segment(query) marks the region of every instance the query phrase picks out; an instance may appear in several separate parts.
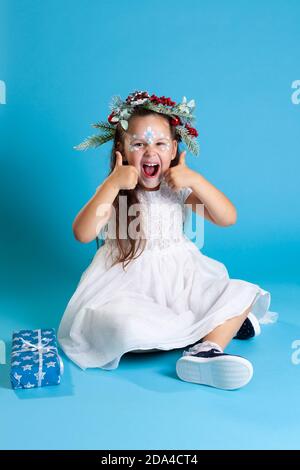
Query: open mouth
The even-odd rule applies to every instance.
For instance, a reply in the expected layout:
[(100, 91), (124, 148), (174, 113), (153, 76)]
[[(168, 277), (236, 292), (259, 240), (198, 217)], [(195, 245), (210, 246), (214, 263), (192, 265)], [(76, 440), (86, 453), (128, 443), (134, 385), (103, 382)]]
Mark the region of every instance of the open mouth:
[(142, 167), (144, 175), (148, 178), (152, 178), (156, 176), (157, 176), (160, 166), (159, 164), (143, 164)]

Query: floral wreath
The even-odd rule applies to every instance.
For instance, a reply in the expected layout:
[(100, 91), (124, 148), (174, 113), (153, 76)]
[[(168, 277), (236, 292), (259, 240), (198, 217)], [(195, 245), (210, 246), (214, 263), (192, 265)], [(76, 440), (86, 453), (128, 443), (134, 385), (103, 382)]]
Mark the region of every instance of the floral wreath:
[(177, 135), (179, 141), (183, 141), (187, 147), (189, 151), (195, 155), (199, 155), (199, 146), (196, 140), (198, 133), (196, 129), (191, 125), (195, 118), (192, 113), (195, 106), (195, 101), (190, 99), (189, 103), (184, 95), (182, 102), (178, 104), (165, 96), (159, 97), (153, 94), (150, 96), (147, 91), (135, 91), (128, 96), (124, 102), (120, 96), (113, 96), (110, 106), (111, 112), (106, 122), (101, 122), (91, 125), (101, 130), (101, 134), (90, 136), (81, 143), (73, 148), (77, 150), (85, 150), (89, 148), (97, 147), (113, 139), (116, 131), (116, 126), (119, 122), (125, 132), (128, 128), (128, 121), (135, 107), (139, 107), (160, 113), (171, 117), (171, 125), (175, 126)]

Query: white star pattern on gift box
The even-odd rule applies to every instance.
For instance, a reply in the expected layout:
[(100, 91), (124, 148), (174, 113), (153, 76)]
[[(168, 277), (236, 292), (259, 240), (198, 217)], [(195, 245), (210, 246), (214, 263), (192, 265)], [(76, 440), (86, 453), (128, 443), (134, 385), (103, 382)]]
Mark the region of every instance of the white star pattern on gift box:
[[(44, 378), (46, 374), (46, 372), (41, 372), (40, 374), (41, 380), (44, 380)], [(35, 373), (34, 372), (34, 377), (35, 375), (37, 382), (39, 379), (39, 372)]]
[(31, 388), (35, 387), (35, 385), (30, 383), (29, 381), (27, 384), (24, 384), (24, 388)]
[(13, 376), (19, 383), (22, 377), (22, 375), (18, 375), (16, 371)]
[(32, 356), (24, 356), (22, 359), (24, 361), (33, 359), (32, 358)]
[(54, 357), (54, 354), (52, 353), (47, 353), (49, 354), (45, 354), (45, 357), (49, 358), (50, 357)]
[(27, 364), (29, 365), (22, 366), (23, 370), (23, 371), (30, 370), (30, 372), (33, 366), (32, 364)]
[(22, 363), (18, 361), (14, 361), (11, 365), (13, 366), (17, 366), (21, 364)]
[(54, 362), (49, 362), (47, 363), (46, 364), (47, 368), (54, 367), (55, 367), (56, 363)]

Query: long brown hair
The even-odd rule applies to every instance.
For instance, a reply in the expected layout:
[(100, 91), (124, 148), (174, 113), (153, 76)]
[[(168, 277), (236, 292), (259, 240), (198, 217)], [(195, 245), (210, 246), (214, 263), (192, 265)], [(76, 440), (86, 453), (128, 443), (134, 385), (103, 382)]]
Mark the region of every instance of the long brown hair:
[[(124, 189), (120, 190), (113, 203), (115, 209), (116, 225), (116, 239), (118, 251), (117, 257), (112, 266), (118, 263), (122, 263), (124, 269), (130, 261), (139, 257), (145, 249), (146, 242), (145, 238), (132, 239), (128, 232), (129, 223), (136, 217), (129, 215), (129, 209), (132, 205), (140, 202), (137, 195), (136, 188), (128, 190)], [(127, 239), (119, 239), (119, 196), (127, 196)], [(170, 126), (171, 137), (179, 143), (181, 139), (176, 133), (175, 128), (171, 123), (171, 118), (168, 116), (136, 106), (128, 121), (130, 121), (133, 117), (140, 116), (157, 115), (167, 119)], [(116, 160), (116, 150), (120, 151), (120, 143), (123, 148), (124, 142), (124, 138), (125, 132), (119, 124), (116, 127), (116, 132), (111, 153), (110, 168), (109, 176), (115, 168)], [(170, 166), (176, 166), (178, 163), (180, 154), (179, 145), (177, 145), (177, 150), (175, 158), (171, 161)], [(141, 225), (139, 234), (144, 233)], [(128, 166), (128, 160), (122, 163)], [(136, 255), (141, 247), (140, 253), (136, 256)]]

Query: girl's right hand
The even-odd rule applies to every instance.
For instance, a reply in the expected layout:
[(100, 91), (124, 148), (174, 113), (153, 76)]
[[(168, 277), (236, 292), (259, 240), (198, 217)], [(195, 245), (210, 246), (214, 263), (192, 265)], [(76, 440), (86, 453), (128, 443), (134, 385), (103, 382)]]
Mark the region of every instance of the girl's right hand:
[(134, 189), (138, 183), (138, 179), (139, 175), (137, 170), (134, 166), (130, 165), (123, 165), (123, 159), (122, 154), (118, 151), (116, 151), (116, 161), (114, 169), (110, 176), (111, 181), (112, 180), (119, 190), (124, 189)]

